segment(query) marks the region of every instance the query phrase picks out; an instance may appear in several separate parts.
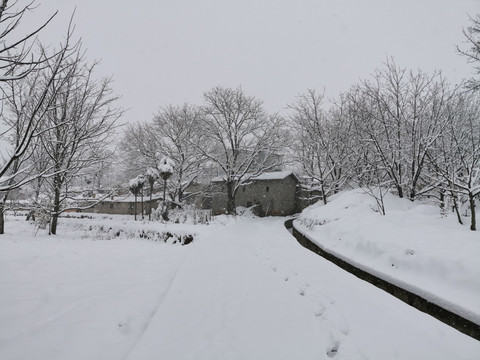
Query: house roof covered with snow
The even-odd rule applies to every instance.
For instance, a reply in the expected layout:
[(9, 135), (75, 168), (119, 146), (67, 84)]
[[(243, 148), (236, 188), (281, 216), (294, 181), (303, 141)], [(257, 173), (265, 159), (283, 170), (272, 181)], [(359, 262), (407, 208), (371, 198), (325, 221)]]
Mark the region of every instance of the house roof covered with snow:
[[(297, 179), (298, 179), (295, 174), (291, 171), (289, 170), (285, 170), (287, 171), (281, 171), (265, 172), (257, 176), (253, 176), (250, 179), (248, 175), (244, 177), (244, 179), (248, 179), (254, 181), (280, 180), (287, 178), (287, 177), (292, 175)], [(212, 179), (211, 181), (214, 182), (222, 182), (226, 180), (224, 174), (223, 176), (219, 176)]]

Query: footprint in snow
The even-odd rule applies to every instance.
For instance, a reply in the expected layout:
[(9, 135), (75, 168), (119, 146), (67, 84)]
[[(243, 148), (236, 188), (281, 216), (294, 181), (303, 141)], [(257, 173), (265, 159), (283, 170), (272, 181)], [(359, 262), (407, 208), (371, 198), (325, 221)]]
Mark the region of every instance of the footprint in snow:
[(126, 322), (119, 322), (117, 325), (118, 330), (124, 335), (128, 335), (129, 331), (130, 333), (129, 324)]
[(334, 341), (332, 345), (328, 348), (326, 353), (328, 357), (332, 358), (336, 356), (337, 355), (340, 344), (338, 341)]
[(321, 317), (325, 312), (326, 308), (321, 304), (315, 304), (314, 307), (314, 313), (315, 317)]

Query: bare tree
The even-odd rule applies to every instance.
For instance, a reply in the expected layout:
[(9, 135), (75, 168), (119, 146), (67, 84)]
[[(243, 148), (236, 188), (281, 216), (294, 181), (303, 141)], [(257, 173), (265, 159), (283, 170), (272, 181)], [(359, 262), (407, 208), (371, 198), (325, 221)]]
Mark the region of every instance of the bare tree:
[(187, 187), (198, 178), (201, 173), (203, 164), (205, 159), (197, 148), (191, 145), (199, 135), (199, 129), (202, 118), (202, 113), (198, 107), (188, 104), (184, 104), (180, 106), (170, 105), (160, 108), (154, 117), (152, 122), (129, 125), (126, 130), (120, 144), (120, 148), (125, 171), (128, 175), (138, 174), (150, 167), (156, 167), (163, 156), (167, 156), (176, 163), (169, 186), (174, 199), (178, 203), (184, 199), (184, 192)]
[(438, 188), (447, 194), (451, 193), (454, 205), (460, 223), (462, 223), (458, 209), (457, 200), (464, 198), (469, 207), (471, 219), (470, 230), (476, 230), (476, 207), (475, 200), (480, 194), (480, 97), (474, 93), (464, 93), (457, 95), (451, 107), (449, 126), (436, 143), (436, 149), (429, 154), (429, 159), (432, 164), (432, 179)]
[(380, 166), (369, 166), (373, 169), (383, 169), (387, 174), (399, 197), (408, 196), (412, 201), (418, 196), (432, 188), (424, 181), (423, 173), (428, 152), (448, 124), (447, 107), (449, 100), (455, 93), (444, 80), (440, 73), (435, 73), (431, 76), (421, 72), (416, 73), (397, 67), (393, 62), (388, 62), (384, 70), (377, 70), (372, 81), (364, 81), (359, 85), (355, 86), (349, 94), (349, 98), (354, 108), (355, 115), (353, 118), (358, 145), (368, 147), (371, 161), (376, 164), (378, 160), (384, 165)]
[(78, 44), (70, 45), (71, 32), (69, 29), (65, 42), (60, 45), (60, 50), (55, 52), (55, 56), (49, 56), (44, 48), (39, 46), (40, 57), (43, 62), (44, 67), (27, 73), (18, 78), (4, 82), (3, 90), (4, 94), (5, 113), (2, 119), (7, 127), (5, 131), (0, 135), (0, 139), (10, 144), (10, 148), (3, 155), (0, 171), (0, 190), (3, 194), (0, 203), (0, 235), (4, 230), (4, 221), (3, 212), (5, 203), (10, 190), (17, 189), (46, 174), (49, 169), (45, 168), (38, 172), (32, 172), (32, 166), (24, 166), (37, 140), (45, 129), (42, 125), (45, 114), (52, 103), (52, 96), (56, 91), (52, 85), (57, 82), (62, 83), (63, 79), (60, 74), (64, 71), (64, 67), (66, 62), (76, 50)]
[(161, 138), (157, 133), (158, 129), (153, 123), (137, 123), (135, 124), (128, 124), (123, 134), (123, 136), (119, 144), (119, 148), (121, 155), (121, 162), (124, 172), (125, 180), (143, 172), (150, 167), (156, 168), (157, 164), (160, 159), (159, 150), (162, 147)]
[(159, 147), (157, 150), (157, 155), (168, 156), (175, 164), (171, 181), (174, 186), (173, 194), (176, 202), (181, 202), (184, 197), (184, 191), (189, 186), (197, 179), (202, 170), (205, 158), (200, 150), (196, 147), (191, 145), (191, 143), (197, 143), (200, 134), (198, 130), (201, 126), (202, 118), (201, 110), (195, 106), (186, 103), (180, 106), (168, 106), (161, 108), (155, 116), (153, 120), (159, 142)]
[(326, 205), (328, 196), (340, 190), (349, 177), (346, 169), (350, 151), (348, 147), (349, 139), (349, 123), (344, 118), (344, 106), (342, 100), (329, 111), (323, 110), (323, 95), (318, 94), (313, 90), (307, 90), (307, 92), (298, 96), (293, 104), (288, 107), (294, 112), (290, 117), (293, 133), (293, 159), (301, 165), (303, 174), (309, 179), (308, 190), (313, 191), (320, 191), (322, 200)]
[(90, 65), (86, 64), (79, 50), (76, 58), (69, 61), (67, 66), (62, 72), (62, 81), (54, 81), (52, 87), (52, 105), (47, 109), (43, 126), (43, 134), (40, 139), (45, 153), (53, 167), (53, 174), (45, 180), (52, 198), (51, 207), (48, 211), (51, 215), (51, 233), (56, 234), (58, 218), (60, 214), (68, 208), (68, 201), (71, 197), (72, 190), (70, 186), (75, 178), (84, 176), (90, 172), (92, 167), (104, 161), (105, 150), (112, 141), (112, 137), (116, 122), (124, 111), (114, 106), (118, 97), (112, 94), (111, 83), (111, 77), (99, 81), (94, 78), (94, 73), (97, 63)]
[(227, 199), (227, 212), (235, 215), (235, 196), (238, 189), (245, 182), (265, 171), (271, 170), (278, 166), (282, 159), (278, 154), (284, 149), (285, 139), (285, 121), (277, 115), (268, 116), (262, 106), (262, 102), (254, 97), (246, 96), (241, 88), (232, 89), (230, 88), (216, 87), (204, 94), (205, 103), (204, 110), (204, 118), (201, 129), (201, 139), (193, 145), (211, 162), (216, 165), (223, 174), (226, 185)]
[(44, 53), (37, 53), (33, 50), (37, 41), (37, 36), (44, 27), (56, 16), (56, 12), (39, 26), (26, 33), (18, 34), (18, 28), (22, 21), (25, 15), (35, 8), (35, 0), (27, 2), (27, 5), (20, 6), (18, 1), (0, 0), (0, 25), (2, 29), (0, 32), (0, 73), (0, 82), (15, 80), (21, 79), (44, 63), (46, 60)]
[[(469, 17), (470, 24), (467, 28), (462, 30), (465, 37), (465, 41), (467, 45), (467, 49), (463, 49), (457, 46), (457, 51), (460, 55), (465, 56), (468, 62), (472, 63), (477, 74), (480, 75), (480, 15), (477, 14), (475, 17)], [(471, 78), (467, 84), (470, 89), (475, 90), (480, 90), (480, 78)]]

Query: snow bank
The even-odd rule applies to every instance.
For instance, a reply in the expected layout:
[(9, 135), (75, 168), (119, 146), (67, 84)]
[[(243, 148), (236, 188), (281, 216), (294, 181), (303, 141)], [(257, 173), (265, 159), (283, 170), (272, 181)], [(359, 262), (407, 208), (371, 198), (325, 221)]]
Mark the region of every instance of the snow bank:
[(475, 322), (480, 324), (480, 235), (457, 223), (454, 216), (442, 218), (437, 208), (431, 205), (397, 198), (388, 193), (385, 199), (386, 215), (382, 216), (377, 212), (374, 199), (358, 190), (352, 190), (336, 195), (328, 205), (315, 204), (305, 210), (293, 225), (317, 244), (329, 252), (365, 270), (418, 294)]

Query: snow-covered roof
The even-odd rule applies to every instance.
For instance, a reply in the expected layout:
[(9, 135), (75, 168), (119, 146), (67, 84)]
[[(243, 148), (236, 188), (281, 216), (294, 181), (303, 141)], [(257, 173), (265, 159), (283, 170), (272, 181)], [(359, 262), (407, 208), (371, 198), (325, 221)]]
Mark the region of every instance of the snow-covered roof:
[[(293, 171), (289, 170), (285, 170), (287, 171), (279, 171), (265, 172), (257, 176), (252, 177), (248, 180), (262, 181), (269, 180), (281, 180), (293, 174), (295, 178)], [(222, 182), (226, 180), (224, 176), (218, 176), (220, 177), (216, 177), (211, 180), (213, 182)], [(248, 179), (248, 175), (243, 178)]]
[(293, 174), (293, 172), (291, 171), (276, 171), (272, 172), (265, 172), (258, 176), (252, 178), (252, 180), (280, 180), (285, 178)]
[[(127, 202), (132, 202), (136, 201), (134, 195), (130, 194), (125, 194), (127, 195), (117, 195), (112, 198), (113, 197), (107, 197), (103, 199), (102, 198), (101, 196), (97, 197), (87, 197), (79, 196), (74, 199), (77, 201), (91, 201), (112, 202), (120, 203)], [(158, 200), (163, 198), (163, 195), (159, 193), (152, 195), (152, 200)], [(144, 202), (148, 202), (150, 198), (148, 195), (144, 195), (143, 200), (144, 198)], [(137, 202), (141, 202), (141, 195), (137, 195)]]

